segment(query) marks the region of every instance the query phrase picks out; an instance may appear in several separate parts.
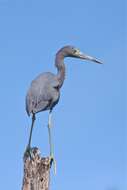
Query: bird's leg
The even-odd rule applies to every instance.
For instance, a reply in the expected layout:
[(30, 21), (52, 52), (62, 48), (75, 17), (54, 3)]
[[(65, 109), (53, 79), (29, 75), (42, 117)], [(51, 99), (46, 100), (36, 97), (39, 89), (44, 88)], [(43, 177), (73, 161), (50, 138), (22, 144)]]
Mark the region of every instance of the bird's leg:
[(51, 119), (52, 112), (51, 109), (49, 113), (48, 124), (48, 128), (49, 138), (50, 152), (50, 164), (51, 166), (53, 162), (54, 166), (54, 172), (56, 175), (56, 162), (54, 158), (54, 150), (52, 142), (51, 133), (51, 126), (52, 128)]
[(32, 122), (30, 132), (28, 144), (26, 150), (27, 153), (28, 151), (30, 158), (32, 158), (31, 151), (31, 145), (32, 133), (34, 124), (36, 117), (35, 119), (35, 114), (33, 112), (32, 118)]

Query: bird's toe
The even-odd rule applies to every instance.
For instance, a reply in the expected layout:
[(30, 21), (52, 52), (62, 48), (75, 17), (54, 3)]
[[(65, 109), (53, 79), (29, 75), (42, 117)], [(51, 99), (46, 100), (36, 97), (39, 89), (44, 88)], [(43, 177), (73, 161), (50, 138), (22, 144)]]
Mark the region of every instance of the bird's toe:
[(54, 174), (56, 174), (56, 161), (54, 157), (55, 156), (50, 156), (50, 167), (51, 169), (53, 163), (54, 169)]
[(25, 151), (24, 156), (28, 158), (28, 157), (32, 160), (33, 155), (32, 148), (28, 146), (27, 146)]

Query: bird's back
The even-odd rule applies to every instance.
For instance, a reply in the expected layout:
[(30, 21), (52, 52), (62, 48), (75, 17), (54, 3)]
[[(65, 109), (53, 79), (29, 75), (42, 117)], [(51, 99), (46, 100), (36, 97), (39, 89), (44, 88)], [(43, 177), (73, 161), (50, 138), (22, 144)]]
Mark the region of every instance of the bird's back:
[(57, 88), (59, 85), (59, 83), (56, 76), (52, 73), (49, 72), (43, 73), (38, 76), (32, 81), (26, 97), (26, 110), (29, 116), (31, 112), (36, 113), (44, 110), (51, 109), (51, 106), (54, 106), (57, 102), (59, 98), (59, 93)]

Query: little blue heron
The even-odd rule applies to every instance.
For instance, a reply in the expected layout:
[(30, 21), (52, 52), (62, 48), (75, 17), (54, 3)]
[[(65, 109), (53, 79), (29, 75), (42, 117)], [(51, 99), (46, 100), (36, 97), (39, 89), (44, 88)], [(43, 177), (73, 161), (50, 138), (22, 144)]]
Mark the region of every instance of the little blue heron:
[(55, 65), (57, 69), (57, 74), (55, 74), (48, 72), (43, 73), (36, 77), (32, 82), (27, 94), (26, 99), (26, 109), (28, 116), (32, 115), (32, 121), (29, 139), (27, 149), (27, 151), (30, 151), (31, 147), (31, 142), (32, 132), (34, 124), (35, 118), (35, 114), (42, 111), (49, 110), (48, 127), (49, 138), (50, 150), (50, 157), (53, 162), (55, 167), (55, 161), (53, 152), (53, 148), (51, 138), (51, 114), (54, 107), (58, 102), (60, 97), (60, 88), (62, 87), (65, 77), (65, 71), (64, 58), (69, 57), (78, 58), (95, 62), (101, 64), (102, 62), (93, 57), (87, 55), (83, 53), (78, 49), (72, 46), (65, 46), (58, 51), (56, 55), (55, 61)]

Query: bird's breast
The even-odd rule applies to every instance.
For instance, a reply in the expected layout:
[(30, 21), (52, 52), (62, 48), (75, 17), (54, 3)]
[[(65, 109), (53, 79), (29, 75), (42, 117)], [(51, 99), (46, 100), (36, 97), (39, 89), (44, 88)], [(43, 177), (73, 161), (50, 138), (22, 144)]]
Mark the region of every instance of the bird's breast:
[(52, 94), (51, 92), (52, 96), (51, 107), (54, 107), (58, 102), (60, 98), (60, 90), (55, 88), (52, 89)]

